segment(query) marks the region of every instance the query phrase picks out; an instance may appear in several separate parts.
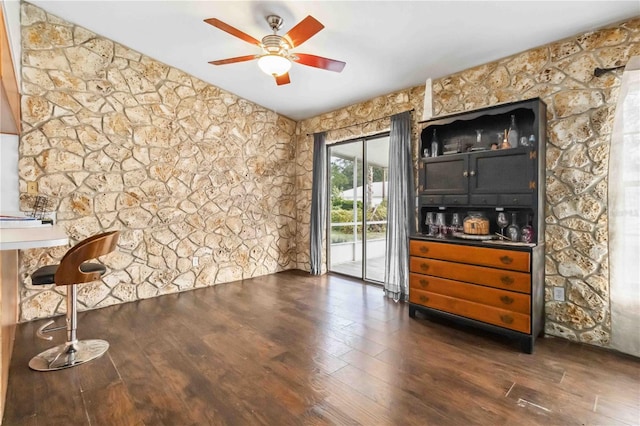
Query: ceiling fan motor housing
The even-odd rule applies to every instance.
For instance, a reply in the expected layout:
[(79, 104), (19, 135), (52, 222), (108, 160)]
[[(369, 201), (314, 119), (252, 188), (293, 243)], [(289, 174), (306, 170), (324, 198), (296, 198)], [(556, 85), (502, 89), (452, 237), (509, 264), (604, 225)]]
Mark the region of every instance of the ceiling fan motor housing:
[(290, 47), (287, 41), (282, 37), (275, 34), (265, 36), (262, 40), (262, 44), (264, 48), (268, 53), (277, 54), (286, 54)]

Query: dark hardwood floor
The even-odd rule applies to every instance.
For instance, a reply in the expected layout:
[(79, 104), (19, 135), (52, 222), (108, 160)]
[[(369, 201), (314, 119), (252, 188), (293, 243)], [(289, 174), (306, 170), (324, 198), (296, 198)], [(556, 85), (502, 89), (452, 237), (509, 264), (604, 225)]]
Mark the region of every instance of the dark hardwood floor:
[[(299, 270), (81, 313), (79, 317), (79, 338), (102, 338), (110, 341), (110, 349), (102, 358), (74, 368), (46, 373), (31, 371), (27, 365), (30, 357), (54, 344), (34, 338), (34, 331), (43, 321), (19, 325), (12, 359), (4, 425), (200, 425), (217, 424), (244, 425), (470, 425), (593, 425), (638, 424), (640, 420), (640, 360), (612, 352), (552, 338), (538, 339), (533, 355), (522, 354), (516, 341), (422, 317), (408, 318), (408, 306), (384, 299), (382, 289), (338, 276), (313, 277)], [(59, 333), (53, 343), (64, 340)]]

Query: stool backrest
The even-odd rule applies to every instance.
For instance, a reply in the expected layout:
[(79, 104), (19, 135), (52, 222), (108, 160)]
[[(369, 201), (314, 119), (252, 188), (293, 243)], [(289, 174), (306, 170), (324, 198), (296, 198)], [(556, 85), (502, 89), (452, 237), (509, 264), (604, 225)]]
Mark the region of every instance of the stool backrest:
[(69, 285), (90, 282), (100, 279), (100, 272), (91, 272), (85, 273), (80, 270), (80, 265), (87, 261), (109, 253), (115, 250), (120, 232), (118, 231), (112, 231), (92, 236), (80, 242), (70, 249), (65, 253), (55, 274), (55, 283), (57, 286), (64, 285)]

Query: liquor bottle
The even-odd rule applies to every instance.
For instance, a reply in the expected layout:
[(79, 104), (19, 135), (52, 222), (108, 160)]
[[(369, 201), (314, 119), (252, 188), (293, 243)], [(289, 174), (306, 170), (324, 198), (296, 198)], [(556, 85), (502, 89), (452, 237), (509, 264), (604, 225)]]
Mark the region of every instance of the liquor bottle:
[(507, 232), (507, 237), (512, 241), (516, 241), (516, 242), (520, 240), (520, 229), (518, 225), (517, 224), (517, 214), (516, 212), (512, 212), (511, 217), (511, 224), (507, 227), (506, 234)]
[(508, 132), (508, 141), (510, 145), (514, 148), (518, 146), (519, 136), (519, 131), (516, 124), (515, 115), (511, 115), (510, 120), (511, 118), (511, 120)]
[(535, 237), (534, 230), (534, 229), (531, 223), (531, 217), (529, 214), (527, 217), (527, 224), (522, 228), (521, 233), (521, 241), (525, 243), (531, 243), (533, 242)]
[(439, 142), (436, 133), (436, 129), (434, 129), (432, 138), (431, 143), (431, 157), (435, 157), (439, 156)]

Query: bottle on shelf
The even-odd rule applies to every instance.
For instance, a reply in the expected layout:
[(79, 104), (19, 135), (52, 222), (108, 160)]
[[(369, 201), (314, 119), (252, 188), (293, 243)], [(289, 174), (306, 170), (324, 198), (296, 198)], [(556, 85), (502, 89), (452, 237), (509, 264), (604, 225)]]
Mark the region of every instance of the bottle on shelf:
[(516, 122), (515, 115), (511, 115), (510, 120), (510, 125), (508, 131), (508, 141), (511, 146), (512, 147), (516, 147), (518, 146), (519, 138), (519, 131)]
[(431, 157), (435, 157), (439, 156), (439, 141), (436, 134), (436, 129), (434, 129), (432, 138), (431, 143)]
[(526, 225), (522, 227), (521, 232), (521, 241), (525, 243), (531, 243), (533, 242), (535, 238), (534, 229), (531, 222), (532, 221), (531, 216), (532, 215), (527, 215), (527, 220)]
[(504, 130), (503, 138), (502, 142), (500, 146), (500, 149), (508, 149), (512, 147), (508, 139), (508, 133), (509, 133), (507, 129)]
[(514, 242), (520, 241), (521, 231), (520, 233), (520, 228), (517, 224), (517, 213), (512, 211), (511, 216), (511, 222), (509, 226), (507, 227), (506, 231), (507, 237), (512, 241), (516, 241)]

